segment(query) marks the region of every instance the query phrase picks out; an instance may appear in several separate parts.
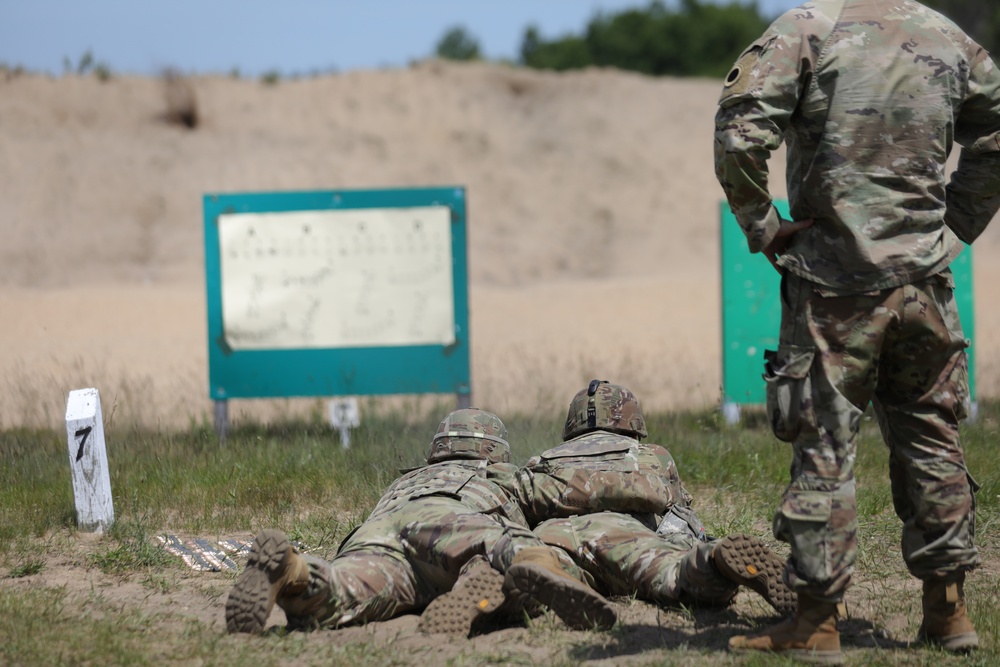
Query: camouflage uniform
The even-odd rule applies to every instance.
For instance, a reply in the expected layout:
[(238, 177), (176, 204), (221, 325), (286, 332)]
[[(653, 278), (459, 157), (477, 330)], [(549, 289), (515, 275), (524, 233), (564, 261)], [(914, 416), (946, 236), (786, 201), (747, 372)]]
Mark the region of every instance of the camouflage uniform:
[(658, 445), (641, 443), (635, 437), (599, 430), (574, 437), (530, 459), (524, 467), (517, 471), (515, 493), (531, 526), (546, 519), (605, 511), (627, 512), (646, 517), (646, 523), (655, 529), (657, 517), (662, 517), (673, 505), (690, 506), (692, 498), (682, 485), (674, 460), (666, 449)]
[(464, 564), (478, 554), (486, 557), (493, 568), (505, 573), (517, 549), (541, 544), (530, 531), (518, 507), (492, 478), (497, 472), (510, 475), (515, 465), (477, 461), (452, 460), (426, 466), (402, 476), (388, 489), (368, 519), (346, 539), (331, 563), (306, 555), (314, 572), (311, 585), (322, 588), (327, 601), (321, 610), (311, 613), (305, 623), (333, 627), (349, 624), (384, 620), (421, 608), (453, 587)]
[[(432, 443), (426, 465), (405, 474), (392, 483), (366, 521), (345, 539), (333, 560), (297, 554), (280, 531), (263, 531), (254, 542), (247, 567), (233, 588), (226, 606), (227, 626), (231, 632), (260, 632), (275, 602), (285, 611), (290, 628), (338, 627), (347, 624), (386, 620), (423, 607), (451, 591), (461, 576), (472, 577), (473, 589), (459, 591), (456, 604), (470, 606), (469, 596), (476, 596), (482, 583), (491, 593), (471, 599), (471, 614), (454, 615), (449, 604), (440, 609), (432, 628), (467, 632), (476, 612), (492, 612), (504, 600), (504, 592), (523, 603), (539, 590), (543, 597), (537, 601), (551, 608), (574, 628), (614, 625), (614, 613), (606, 601), (583, 583), (583, 573), (572, 565), (546, 568), (546, 557), (558, 564), (557, 555), (530, 531), (518, 504), (510, 499), (503, 486), (509, 486), (517, 467), (510, 463), (505, 427), (496, 416), (475, 408), (455, 411), (444, 419)], [(574, 596), (573, 605), (559, 606), (559, 595)], [(520, 578), (505, 582), (503, 574), (516, 569)], [(511, 568), (526, 557), (533, 559), (528, 565)], [(517, 586), (531, 586), (531, 592)]]
[[(975, 484), (965, 465), (957, 431), (968, 401), (966, 343), (958, 318), (948, 264), (980, 234), (1000, 206), (1000, 73), (987, 53), (944, 17), (911, 0), (816, 0), (785, 13), (743, 53), (725, 82), (716, 119), (716, 172), (753, 253), (776, 248), (783, 277), (779, 350), (765, 354), (769, 415), (777, 437), (795, 443), (790, 482), (774, 520), (774, 535), (792, 545), (786, 580), (800, 593), (828, 603), (839, 602), (848, 586), (857, 552), (854, 464), (856, 438), (863, 410), (872, 401), (889, 453), (894, 506), (903, 523), (903, 555), (912, 574), (923, 579), (952, 576), (975, 567), (980, 561), (973, 541)], [(778, 234), (781, 221), (768, 192), (766, 160), (784, 139), (787, 145), (787, 183), (792, 220), (813, 220), (815, 224), (792, 235), (785, 248)], [(957, 170), (946, 184), (944, 168), (953, 140), (963, 147)]]
[[(660, 445), (640, 443), (639, 438), (647, 435), (637, 399), (626, 387), (596, 380), (575, 396), (568, 413), (562, 444), (530, 459), (517, 474), (514, 492), (536, 534), (548, 545), (560, 548), (590, 576), (595, 588), (608, 595), (627, 595), (664, 605), (686, 602), (720, 605), (731, 601), (743, 579), (724, 577), (713, 564), (713, 552), (721, 541), (705, 536), (705, 529), (691, 507), (692, 497), (684, 488), (670, 453)], [(765, 598), (787, 613), (794, 604), (790, 592), (778, 585), (781, 590), (765, 591)], [(771, 585), (774, 589), (783, 562), (776, 558)]]
[(607, 595), (630, 595), (662, 605), (691, 600), (707, 604), (724, 604), (732, 599), (739, 586), (719, 575), (710, 564), (710, 555), (717, 541), (707, 539), (699, 520), (690, 508), (691, 497), (682, 485), (670, 453), (660, 445), (642, 444), (635, 438), (597, 430), (569, 440), (531, 459), (518, 473), (517, 494), (538, 537), (551, 546), (560, 547), (592, 578), (594, 586)]

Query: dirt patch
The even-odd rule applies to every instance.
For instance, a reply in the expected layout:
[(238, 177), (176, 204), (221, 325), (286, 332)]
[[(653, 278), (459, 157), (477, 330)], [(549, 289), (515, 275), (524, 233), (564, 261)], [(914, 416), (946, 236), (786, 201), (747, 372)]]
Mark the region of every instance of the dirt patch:
[[(0, 582), (0, 591), (14, 592), (40, 588), (61, 590), (63, 613), (69, 618), (103, 613), (109, 617), (150, 617), (156, 624), (146, 651), (176, 653), (193, 626), (227, 644), (250, 650), (293, 650), (298, 665), (336, 652), (364, 656), (359, 664), (394, 664), (400, 665), (455, 664), (529, 664), (580, 663), (591, 665), (646, 664), (670, 658), (677, 664), (730, 664), (726, 648), (728, 638), (777, 621), (769, 606), (749, 591), (742, 590), (730, 607), (709, 609), (665, 608), (626, 598), (614, 598), (620, 624), (610, 632), (572, 632), (553, 616), (544, 616), (524, 625), (485, 624), (471, 639), (446, 639), (417, 632), (418, 615), (407, 614), (386, 622), (282, 637), (283, 615), (277, 607), (270, 618), (266, 637), (226, 636), (223, 606), (235, 574), (231, 572), (197, 572), (189, 569), (178, 559), (163, 567), (120, 575), (107, 575), (89, 563), (89, 556), (108, 546), (100, 536), (79, 533), (50, 542), (41, 573)], [(897, 555), (884, 554), (878, 574), (861, 571), (847, 597), (849, 615), (839, 623), (844, 649), (863, 660), (865, 651), (890, 651), (904, 663), (925, 649), (908, 648), (919, 623), (919, 582), (909, 577)], [(982, 570), (970, 576), (970, 600), (990, 589), (977, 586), (996, 579), (1000, 563), (991, 553)], [(231, 539), (248, 540), (250, 535), (235, 535)]]

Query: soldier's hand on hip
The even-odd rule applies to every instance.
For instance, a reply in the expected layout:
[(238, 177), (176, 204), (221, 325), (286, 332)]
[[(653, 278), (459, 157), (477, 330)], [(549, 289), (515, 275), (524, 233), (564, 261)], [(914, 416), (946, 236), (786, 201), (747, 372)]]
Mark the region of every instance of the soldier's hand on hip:
[(767, 247), (762, 251), (774, 268), (781, 273), (782, 269), (777, 264), (777, 258), (783, 253), (790, 243), (794, 234), (813, 225), (814, 219), (807, 219), (796, 221), (786, 220), (782, 219), (778, 230), (775, 236)]

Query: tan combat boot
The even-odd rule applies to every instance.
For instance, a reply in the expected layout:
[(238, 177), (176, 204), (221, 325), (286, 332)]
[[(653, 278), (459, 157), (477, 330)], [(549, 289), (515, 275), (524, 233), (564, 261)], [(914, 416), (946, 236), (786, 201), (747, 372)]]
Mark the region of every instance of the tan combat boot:
[(826, 665), (843, 665), (839, 633), (836, 626), (838, 607), (836, 603), (819, 601), (799, 594), (797, 607), (793, 617), (754, 636), (733, 636), (729, 642), (729, 649), (735, 651), (769, 651), (807, 663)]
[(550, 547), (525, 547), (517, 552), (505, 576), (504, 590), (513, 597), (525, 594), (551, 610), (572, 629), (582, 630), (595, 629), (610, 629), (617, 622), (617, 616), (611, 604), (596, 591), (570, 574)]
[(471, 633), (473, 622), (481, 616), (494, 612), (506, 600), (503, 591), (504, 576), (492, 567), (484, 556), (477, 555), (464, 566), (452, 590), (434, 599), (427, 607), (421, 616), (418, 626), (419, 631), (428, 634), (442, 634), (467, 637)]
[(918, 641), (938, 646), (950, 652), (968, 652), (978, 647), (978, 637), (974, 627), (967, 614), (964, 592), (964, 573), (960, 573), (957, 578), (924, 580), (922, 597), (923, 619), (918, 635)]
[(719, 574), (730, 581), (749, 588), (758, 594), (783, 616), (790, 616), (796, 610), (796, 595), (784, 582), (782, 576), (786, 561), (773, 552), (763, 540), (752, 536), (738, 534), (725, 537), (712, 550), (712, 561)]
[(296, 596), (305, 591), (309, 582), (310, 571), (306, 560), (294, 550), (283, 532), (276, 530), (264, 530), (256, 536), (252, 545), (246, 566), (229, 593), (225, 608), (225, 615), (228, 632), (260, 633), (264, 629), (267, 619), (279, 596)]

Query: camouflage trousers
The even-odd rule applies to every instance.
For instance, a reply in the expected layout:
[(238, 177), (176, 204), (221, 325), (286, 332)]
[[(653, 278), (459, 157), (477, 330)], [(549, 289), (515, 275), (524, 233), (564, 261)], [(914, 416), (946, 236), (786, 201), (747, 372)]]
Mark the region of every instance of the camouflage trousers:
[(533, 530), (546, 544), (559, 548), (590, 576), (590, 582), (595, 589), (607, 595), (635, 596), (640, 599), (663, 605), (687, 602), (718, 605), (730, 602), (738, 590), (738, 585), (723, 578), (715, 569), (709, 557), (716, 542), (703, 542), (690, 534), (673, 533), (662, 536), (631, 515), (612, 512), (601, 512), (565, 519), (553, 519), (540, 524)]
[(950, 270), (905, 286), (861, 294), (843, 295), (789, 273), (782, 280), (782, 320), (778, 352), (767, 354), (768, 410), (776, 436), (793, 443), (792, 477), (774, 521), (774, 535), (792, 546), (785, 577), (789, 586), (816, 599), (839, 602), (850, 582), (858, 550), (854, 466), (861, 415), (871, 401), (889, 454), (889, 471), (894, 508), (902, 523), (902, 552), (910, 573), (919, 578), (939, 577), (974, 568), (980, 562), (974, 540), (975, 483), (967, 470), (959, 438), (958, 424), (966, 416), (969, 397), (966, 348), (953, 293)]
[(311, 570), (310, 585), (303, 598), (326, 600), (320, 605), (309, 605), (314, 610), (309, 618), (288, 618), (291, 627), (337, 627), (342, 625), (386, 620), (407, 612), (422, 609), (436, 597), (451, 590), (465, 564), (476, 555), (485, 556), (496, 570), (505, 572), (519, 548), (544, 545), (530, 530), (497, 514), (483, 514), (449, 495), (423, 496), (365, 522), (346, 541), (331, 562), (307, 555)]

